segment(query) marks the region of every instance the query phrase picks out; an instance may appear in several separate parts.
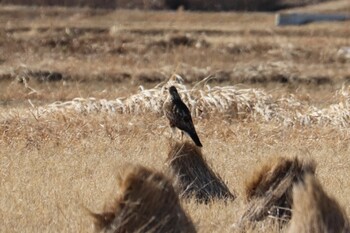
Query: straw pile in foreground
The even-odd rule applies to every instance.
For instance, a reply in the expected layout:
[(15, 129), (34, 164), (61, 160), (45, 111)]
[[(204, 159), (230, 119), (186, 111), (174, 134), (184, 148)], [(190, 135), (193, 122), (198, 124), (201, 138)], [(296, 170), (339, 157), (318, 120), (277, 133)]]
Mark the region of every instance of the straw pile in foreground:
[(124, 177), (120, 179), (120, 192), (114, 204), (105, 212), (101, 214), (92, 214), (95, 220), (95, 227), (98, 231), (112, 233), (141, 232), (154, 232), (189, 233), (196, 232), (195, 228), (192, 222), (181, 207), (178, 196), (174, 189), (170, 180), (165, 177), (162, 173), (156, 172), (141, 166), (130, 167), (124, 174)]
[(311, 232), (316, 233), (321, 233), (325, 232), (330, 233), (350, 233), (350, 223), (345, 212), (337, 202), (337, 201), (326, 194), (321, 185), (314, 176), (308, 175), (305, 178), (305, 182), (301, 182), (293, 187), (293, 214), (288, 232), (291, 233), (307, 233)]

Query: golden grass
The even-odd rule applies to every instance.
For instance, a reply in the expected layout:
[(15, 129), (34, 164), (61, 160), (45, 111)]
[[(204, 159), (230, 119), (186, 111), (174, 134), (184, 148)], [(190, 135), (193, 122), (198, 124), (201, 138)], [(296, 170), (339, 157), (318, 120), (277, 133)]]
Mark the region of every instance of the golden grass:
[[(6, 124), (9, 130), (2, 131), (1, 144), (1, 161), (2, 181), (1, 190), (4, 194), (1, 199), (1, 217), (4, 221), (5, 231), (21, 230), (34, 231), (91, 231), (91, 221), (84, 210), (84, 206), (98, 213), (103, 207), (105, 200), (112, 200), (117, 188), (115, 184), (115, 172), (128, 164), (141, 164), (159, 170), (165, 169), (165, 161), (167, 156), (169, 132), (166, 120), (150, 114), (142, 115), (111, 115), (103, 113), (85, 115), (77, 114), (66, 114), (66, 122), (60, 113), (45, 120), (24, 120), (19, 116)], [(230, 232), (232, 226), (239, 218), (244, 208), (243, 195), (243, 184), (249, 172), (267, 156), (277, 155), (290, 157), (299, 156), (315, 159), (318, 164), (317, 174), (328, 192), (332, 193), (343, 204), (350, 203), (348, 177), (349, 161), (347, 160), (349, 137), (347, 133), (319, 126), (289, 128), (281, 127), (273, 123), (254, 122), (243, 123), (223, 121), (219, 118), (196, 121), (196, 125), (203, 138), (204, 146), (203, 150), (213, 167), (227, 183), (228, 187), (236, 191), (238, 198), (232, 203), (224, 204), (220, 202), (214, 202), (207, 207), (199, 206), (194, 202), (184, 203), (185, 208), (194, 221), (200, 232)], [(260, 232), (271, 232), (271, 228), (261, 227)]]
[[(316, 175), (326, 192), (333, 196), (350, 213), (349, 141), (349, 93), (346, 85), (342, 86), (349, 76), (348, 60), (338, 57), (337, 51), (348, 44), (349, 22), (317, 24), (280, 29), (273, 26), (273, 14), (215, 14), (211, 13), (118, 11), (111, 12), (56, 8), (50, 9), (6, 8), (1, 7), (0, 24), (0, 61), (0, 92), (0, 206), (1, 232), (93, 232), (92, 221), (85, 209), (99, 212), (104, 209), (106, 200), (114, 200), (118, 188), (115, 183), (116, 172), (128, 164), (141, 165), (165, 172), (165, 163), (169, 149), (170, 131), (166, 120), (159, 111), (164, 95), (162, 87), (165, 83), (145, 83), (136, 77), (141, 73), (160, 72), (165, 80), (175, 72), (182, 76), (185, 84), (177, 83), (180, 93), (193, 112), (193, 119), (204, 146), (203, 153), (211, 166), (238, 197), (232, 202), (213, 201), (207, 205), (199, 205), (193, 200), (182, 202), (185, 210), (190, 216), (199, 232), (238, 232), (237, 224), (246, 207), (244, 200), (244, 182), (252, 170), (267, 158), (275, 156), (309, 158), (317, 163)], [(14, 80), (23, 70), (56, 71), (62, 73), (66, 80), (55, 83), (30, 80), (27, 86)], [(189, 33), (196, 43), (205, 40), (210, 46), (179, 46), (167, 47), (167, 43), (178, 33), (182, 35)], [(267, 220), (257, 224), (250, 232), (279, 232), (278, 227)], [(332, 82), (327, 84), (310, 83), (301, 81), (284, 83), (270, 80), (313, 80), (322, 76)], [(222, 82), (197, 83), (199, 79), (213, 74)], [(126, 73), (131, 76), (129, 80), (109, 82), (105, 80)], [(53, 40), (59, 40), (57, 46), (50, 47)], [(266, 80), (254, 83), (250, 80)], [(234, 85), (243, 81), (245, 85)]]

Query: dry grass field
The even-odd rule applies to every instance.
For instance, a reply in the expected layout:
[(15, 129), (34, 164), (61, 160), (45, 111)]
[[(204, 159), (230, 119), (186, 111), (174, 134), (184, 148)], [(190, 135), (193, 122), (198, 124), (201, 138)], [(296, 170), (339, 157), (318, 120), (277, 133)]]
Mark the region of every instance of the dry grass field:
[[(96, 10), (73, 8), (45, 8), (0, 6), (0, 232), (95, 232), (88, 209), (99, 214), (113, 202), (118, 191), (117, 179), (126, 166), (139, 164), (157, 171), (167, 171), (166, 161), (173, 141), (180, 138), (171, 134), (171, 129), (161, 111), (161, 106), (166, 97), (164, 86), (175, 83), (192, 112), (197, 132), (203, 144), (202, 152), (212, 169), (221, 176), (230, 190), (237, 198), (233, 201), (213, 201), (208, 204), (199, 204), (192, 200), (180, 200), (183, 208), (191, 218), (198, 232), (239, 232), (238, 223), (247, 205), (244, 195), (244, 183), (262, 163), (280, 156), (289, 158), (312, 159), (316, 162), (316, 176), (326, 193), (336, 199), (350, 218), (350, 88), (350, 58), (343, 48), (350, 46), (350, 22), (318, 23), (295, 27), (274, 27), (274, 13), (239, 13), (157, 12)], [(281, 228), (269, 218), (250, 226), (249, 232), (286, 232), (289, 224)], [(350, 7), (341, 1), (332, 4), (332, 12), (348, 11)], [(183, 80), (175, 78), (174, 74), (181, 76)]]

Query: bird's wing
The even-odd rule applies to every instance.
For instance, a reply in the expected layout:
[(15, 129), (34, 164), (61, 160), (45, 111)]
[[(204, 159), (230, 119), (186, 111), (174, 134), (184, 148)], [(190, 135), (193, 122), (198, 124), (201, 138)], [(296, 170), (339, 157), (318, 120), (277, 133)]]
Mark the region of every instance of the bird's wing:
[(175, 116), (174, 117), (176, 120), (176, 125), (178, 128), (187, 132), (192, 131), (194, 131), (193, 120), (192, 122), (191, 114), (189, 110), (186, 105), (182, 102), (179, 102), (174, 105), (174, 110), (173, 112)]

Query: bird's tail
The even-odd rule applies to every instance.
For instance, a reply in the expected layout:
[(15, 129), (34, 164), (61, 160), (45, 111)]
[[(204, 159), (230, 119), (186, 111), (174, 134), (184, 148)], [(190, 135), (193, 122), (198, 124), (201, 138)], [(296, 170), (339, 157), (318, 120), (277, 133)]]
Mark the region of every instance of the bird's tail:
[(194, 131), (192, 132), (190, 132), (189, 135), (198, 147), (202, 147), (202, 145), (198, 136), (196, 132)]

